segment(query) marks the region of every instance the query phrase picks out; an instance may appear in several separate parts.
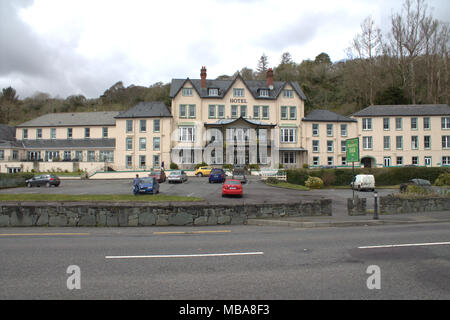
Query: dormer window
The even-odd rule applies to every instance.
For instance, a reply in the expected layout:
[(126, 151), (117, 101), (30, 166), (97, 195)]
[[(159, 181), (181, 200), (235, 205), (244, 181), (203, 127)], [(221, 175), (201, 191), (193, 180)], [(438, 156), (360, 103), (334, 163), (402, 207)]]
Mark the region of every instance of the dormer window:
[(209, 88), (208, 91), (208, 95), (211, 96), (218, 96), (219, 94), (219, 89), (217, 88)]
[(259, 92), (259, 96), (262, 97), (269, 97), (269, 90), (267, 89), (260, 89)]
[(183, 88), (182, 91), (182, 96), (193, 96), (193, 89), (191, 88)]

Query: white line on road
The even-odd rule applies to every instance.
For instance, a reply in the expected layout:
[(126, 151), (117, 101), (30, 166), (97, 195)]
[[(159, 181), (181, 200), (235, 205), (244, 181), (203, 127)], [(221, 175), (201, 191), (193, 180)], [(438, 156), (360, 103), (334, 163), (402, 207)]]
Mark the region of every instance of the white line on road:
[(251, 255), (262, 255), (265, 253), (263, 252), (239, 252), (237, 253), (221, 253), (201, 254), (197, 254), (175, 255), (152, 255), (130, 256), (105, 256), (105, 259), (126, 259), (147, 258), (181, 258), (202, 257), (208, 257), (229, 256)]
[(365, 246), (357, 247), (360, 249), (364, 249), (381, 248), (385, 248), (404, 247), (423, 246), (445, 245), (450, 245), (450, 242), (437, 242), (433, 243), (423, 243), (407, 244), (385, 245), (369, 246)]

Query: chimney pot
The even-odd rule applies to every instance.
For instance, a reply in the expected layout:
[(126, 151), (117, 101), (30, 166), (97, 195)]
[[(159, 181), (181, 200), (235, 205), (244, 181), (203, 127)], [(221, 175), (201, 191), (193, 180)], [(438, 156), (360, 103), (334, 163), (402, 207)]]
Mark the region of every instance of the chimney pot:
[(273, 73), (273, 69), (271, 68), (269, 68), (267, 72), (266, 83), (268, 88), (272, 89), (274, 85)]
[(204, 65), (201, 69), (201, 75), (200, 73), (201, 79), (201, 88), (206, 88), (206, 80), (207, 74), (206, 70), (207, 71), (205, 66)]

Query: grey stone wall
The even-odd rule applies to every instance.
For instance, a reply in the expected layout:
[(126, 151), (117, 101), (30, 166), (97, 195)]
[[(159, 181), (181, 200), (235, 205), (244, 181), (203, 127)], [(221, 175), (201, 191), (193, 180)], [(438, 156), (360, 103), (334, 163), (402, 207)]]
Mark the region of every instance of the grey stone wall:
[(420, 212), (441, 211), (445, 211), (450, 210), (450, 197), (416, 198), (418, 199), (405, 199), (389, 196), (380, 197), (380, 214), (392, 214), (413, 213)]
[(331, 216), (332, 201), (328, 199), (305, 202), (300, 201), (296, 203), (282, 204), (263, 204), (227, 205), (191, 204), (179, 204), (175, 205), (167, 204), (148, 204), (136, 203), (131, 205), (120, 203), (113, 204), (109, 203), (102, 204), (94, 203), (66, 203), (62, 204), (54, 203), (0, 203), (0, 227), (16, 227), (45, 226), (94, 227), (159, 226), (208, 225), (239, 224), (246, 224), (249, 218), (256, 218), (290, 216)]
[(347, 201), (347, 209), (348, 215), (353, 216), (361, 215), (365, 215), (366, 213), (367, 199), (365, 198), (360, 198), (356, 196), (355, 195), (354, 201), (352, 198), (348, 198)]

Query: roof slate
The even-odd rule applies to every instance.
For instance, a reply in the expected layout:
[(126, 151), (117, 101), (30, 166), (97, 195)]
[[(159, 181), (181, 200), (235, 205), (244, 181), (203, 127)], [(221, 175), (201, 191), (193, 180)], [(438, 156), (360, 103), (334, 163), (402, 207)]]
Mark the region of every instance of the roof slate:
[(115, 116), (116, 119), (125, 118), (144, 118), (165, 117), (170, 117), (172, 116), (169, 110), (166, 105), (162, 102), (140, 102), (134, 107)]
[(327, 122), (356, 122), (356, 120), (336, 113), (328, 110), (316, 109), (315, 109), (310, 112), (309, 112), (307, 116), (302, 119), (302, 121), (308, 121)]
[(426, 104), (416, 105), (410, 104), (412, 105), (373, 105), (351, 115), (355, 117), (376, 116), (421, 116), (430, 115), (428, 116), (437, 115), (450, 115), (450, 107), (446, 104)]
[(119, 114), (119, 111), (110, 111), (108, 112), (89, 112), (67, 113), (52, 113), (43, 115), (39, 117), (26, 122), (19, 125), (16, 127), (48, 127), (81, 126), (115, 126), (115, 121), (114, 117)]

